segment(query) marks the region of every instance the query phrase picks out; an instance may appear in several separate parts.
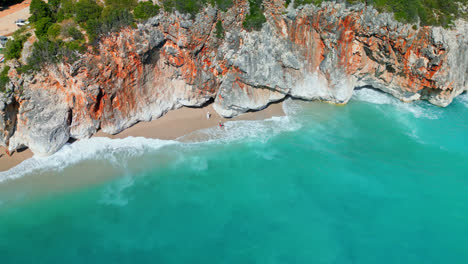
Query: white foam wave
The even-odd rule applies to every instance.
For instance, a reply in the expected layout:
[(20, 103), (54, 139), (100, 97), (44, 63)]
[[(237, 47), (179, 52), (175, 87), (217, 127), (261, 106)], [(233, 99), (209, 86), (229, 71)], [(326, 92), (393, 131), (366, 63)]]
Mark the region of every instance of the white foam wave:
[(286, 115), (287, 116), (292, 117), (296, 116), (304, 110), (302, 106), (297, 102), (299, 101), (295, 101), (290, 98), (287, 98), (283, 103), (283, 110)]
[(468, 107), (468, 92), (464, 92), (466, 93), (462, 94), (455, 98), (458, 100), (465, 106)]
[(385, 93), (372, 89), (362, 88), (363, 89), (355, 90), (352, 97), (353, 101), (354, 100), (367, 102), (375, 104), (390, 104), (394, 103), (393, 97)]
[(425, 102), (420, 101), (416, 102), (408, 103), (403, 102), (392, 96), (388, 94), (372, 89), (363, 88), (358, 90), (355, 90), (353, 95), (352, 100), (361, 101), (382, 105), (392, 105), (396, 107), (403, 113), (409, 113), (418, 118), (437, 119), (440, 115), (440, 110), (433, 106), (429, 105)]
[(126, 196), (124, 192), (129, 188), (134, 185), (134, 178), (128, 174), (126, 176), (121, 178), (115, 183), (107, 186), (101, 197), (100, 202), (101, 203), (106, 205), (123, 206), (127, 205), (129, 200), (128, 196)]
[(0, 172), (0, 182), (11, 179), (14, 179), (33, 172), (39, 172), (51, 170), (62, 170), (67, 167), (78, 163), (85, 160), (98, 159), (107, 160), (116, 166), (125, 166), (127, 158), (133, 156), (140, 155), (145, 152), (158, 149), (164, 146), (178, 143), (177, 141), (173, 141), (143, 138), (139, 137), (129, 137), (122, 139), (113, 139), (101, 137), (92, 138), (78, 141), (72, 144), (65, 144), (59, 151), (48, 157), (39, 157), (35, 156), (23, 162), (17, 166), (5, 172)]
[(246, 121), (234, 121), (226, 122), (223, 130), (217, 127), (196, 131), (175, 141), (152, 139), (137, 137), (129, 137), (122, 139), (114, 139), (99, 137), (78, 141), (72, 144), (67, 144), (54, 154), (48, 157), (34, 157), (24, 161), (16, 167), (4, 172), (0, 172), (0, 182), (11, 179), (17, 178), (32, 173), (40, 173), (46, 171), (60, 171), (67, 167), (86, 160), (106, 160), (116, 167), (125, 167), (127, 164), (127, 158), (142, 155), (147, 152), (157, 150), (164, 146), (176, 144), (182, 147), (195, 147), (195, 145), (200, 143), (184, 139), (195, 136), (203, 139), (202, 144), (225, 143), (241, 140), (250, 139), (254, 139), (264, 142), (273, 136), (284, 131), (294, 131), (301, 127), (300, 123), (295, 120), (293, 115), (297, 113), (301, 110), (301, 106), (290, 100), (286, 100), (284, 104), (284, 111), (288, 116), (274, 117), (266, 120)]
[(193, 132), (185, 136), (179, 138), (177, 139), (186, 142), (198, 142), (190, 139), (202, 139), (202, 142), (211, 144), (216, 143), (224, 144), (227, 143), (244, 140), (255, 140), (264, 143), (274, 136), (282, 132), (290, 131), (294, 131), (300, 128), (301, 124), (298, 122), (294, 122), (293, 118), (289, 116), (284, 116), (280, 117), (274, 117), (264, 120), (253, 120), (229, 121), (224, 124), (224, 128), (214, 127)]

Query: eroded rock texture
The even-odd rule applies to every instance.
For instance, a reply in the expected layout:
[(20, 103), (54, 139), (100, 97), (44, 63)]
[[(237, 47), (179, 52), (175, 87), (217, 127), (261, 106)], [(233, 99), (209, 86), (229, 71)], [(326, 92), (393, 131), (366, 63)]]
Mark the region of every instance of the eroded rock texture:
[[(11, 63), (9, 92), (0, 99), (0, 144), (8, 147), (10, 151), (26, 146), (37, 154), (47, 155), (55, 152), (71, 138), (79, 139), (91, 137), (98, 129), (114, 134), (140, 121), (147, 121), (159, 117), (170, 110), (185, 106), (200, 106), (213, 99), (216, 111), (227, 118), (252, 110), (259, 110), (287, 96), (309, 100), (320, 100), (342, 104), (349, 100), (355, 87), (372, 86), (407, 102), (423, 99), (440, 106), (446, 106), (458, 95), (467, 90), (468, 45), (467, 40), (468, 27), (466, 21), (459, 21), (453, 30), (425, 27), (414, 30), (412, 26), (395, 22), (390, 14), (379, 14), (375, 9), (361, 5), (347, 7), (343, 4), (326, 2), (320, 7), (309, 6), (286, 10), (282, 0), (265, 1), (267, 22), (259, 32), (247, 32), (242, 29), (243, 18), (248, 8), (247, 1), (240, 1), (226, 13), (208, 7), (193, 19), (179, 14), (160, 14), (134, 29), (128, 28), (102, 39), (97, 49), (91, 49), (74, 64), (49, 65), (33, 76), (21, 76), (16, 73), (14, 62)], [(221, 19), (227, 36), (223, 39), (215, 37), (215, 23)]]

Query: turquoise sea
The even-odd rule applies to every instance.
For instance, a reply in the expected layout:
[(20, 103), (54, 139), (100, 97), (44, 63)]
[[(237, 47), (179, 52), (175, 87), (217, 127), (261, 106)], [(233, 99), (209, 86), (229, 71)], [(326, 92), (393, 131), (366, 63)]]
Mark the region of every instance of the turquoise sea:
[(448, 108), (439, 108), (424, 102), (406, 104), (374, 90), (364, 89), (357, 91), (348, 105), (338, 106), (317, 102), (285, 101), (286, 116), (262, 121), (227, 122), (225, 131), (215, 128), (194, 132), (205, 141), (196, 143), (184, 138), (179, 141), (166, 141), (136, 138), (117, 140), (96, 138), (65, 146), (61, 151), (48, 158), (34, 158), (7, 172), (0, 173), (0, 263), (303, 263), (468, 263), (468, 94), (461, 95)]

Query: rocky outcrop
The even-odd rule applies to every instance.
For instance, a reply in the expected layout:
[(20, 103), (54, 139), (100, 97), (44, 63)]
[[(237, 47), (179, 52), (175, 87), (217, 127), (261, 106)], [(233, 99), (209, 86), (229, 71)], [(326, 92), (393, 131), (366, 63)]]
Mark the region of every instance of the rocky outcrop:
[[(9, 93), (0, 98), (0, 144), (8, 147), (10, 151), (27, 146), (35, 153), (47, 155), (56, 151), (71, 138), (80, 139), (89, 137), (99, 130), (114, 134), (138, 122), (157, 118), (168, 111), (184, 106), (200, 106), (213, 99), (216, 111), (227, 118), (252, 110), (261, 110), (270, 103), (281, 100), (287, 96), (309, 100), (319, 100), (342, 104), (348, 102), (356, 86), (372, 86), (407, 102), (423, 99), (440, 106), (448, 106), (454, 97), (467, 90), (468, 45), (467, 40), (468, 27), (466, 21), (459, 21), (453, 30), (428, 27), (419, 28), (395, 22), (391, 15), (378, 13), (375, 9), (361, 5), (347, 7), (343, 4), (327, 2), (318, 7), (310, 5), (302, 7), (285, 9), (283, 0), (265, 1), (267, 21), (260, 32), (248, 32), (242, 29), (243, 18), (248, 9), (248, 1), (240, 1), (225, 13), (209, 7), (192, 19), (180, 14), (162, 14), (135, 28), (128, 28), (101, 39), (98, 48), (91, 48), (73, 64), (49, 65), (33, 76), (17, 74), (14, 63), (10, 75)], [(214, 25), (221, 19), (226, 33), (224, 39), (217, 39)]]

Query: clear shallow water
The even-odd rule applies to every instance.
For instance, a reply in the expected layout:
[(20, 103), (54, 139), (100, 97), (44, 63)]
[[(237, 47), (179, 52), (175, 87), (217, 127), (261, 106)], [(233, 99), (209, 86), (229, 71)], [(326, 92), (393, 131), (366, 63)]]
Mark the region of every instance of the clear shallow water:
[(206, 143), (183, 143), (133, 138), (120, 141), (101, 139), (68, 146), (51, 158), (32, 160), (12, 171), (0, 174), (0, 236), (0, 263), (227, 263), (468, 263), (468, 95), (463, 95), (445, 110), (424, 103), (404, 104), (386, 95), (370, 90), (358, 90), (349, 105), (337, 106), (320, 103), (287, 102), (286, 111), (290, 116), (271, 120), (234, 122), (226, 124), (226, 131), (212, 129), (196, 132), (212, 138)]

